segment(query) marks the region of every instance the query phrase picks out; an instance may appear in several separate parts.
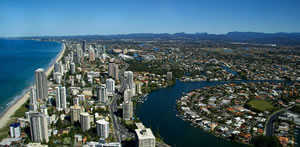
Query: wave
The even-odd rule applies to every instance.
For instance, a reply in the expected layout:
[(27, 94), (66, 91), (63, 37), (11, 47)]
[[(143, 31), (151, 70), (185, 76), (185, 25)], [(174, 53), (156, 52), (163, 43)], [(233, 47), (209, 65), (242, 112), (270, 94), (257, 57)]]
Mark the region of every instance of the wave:
[[(11, 98), (13, 99), (11, 101), (7, 103), (5, 107), (1, 106), (0, 108), (1, 113), (0, 111), (0, 117), (2, 117), (9, 108), (14, 104), (28, 92), (29, 92), (30, 88), (32, 84), (28, 85), (30, 86), (26, 86), (26, 88), (22, 90), (23, 91), (19, 94)], [(2, 109), (4, 108), (4, 110), (1, 110)]]

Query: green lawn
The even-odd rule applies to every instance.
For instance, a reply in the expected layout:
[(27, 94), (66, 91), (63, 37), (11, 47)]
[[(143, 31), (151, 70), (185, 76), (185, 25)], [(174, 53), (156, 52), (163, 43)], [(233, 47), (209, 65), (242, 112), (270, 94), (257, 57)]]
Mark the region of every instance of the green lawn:
[(261, 111), (271, 111), (275, 109), (277, 107), (275, 107), (268, 102), (269, 101), (257, 99), (254, 99), (252, 100), (247, 103), (251, 108)]

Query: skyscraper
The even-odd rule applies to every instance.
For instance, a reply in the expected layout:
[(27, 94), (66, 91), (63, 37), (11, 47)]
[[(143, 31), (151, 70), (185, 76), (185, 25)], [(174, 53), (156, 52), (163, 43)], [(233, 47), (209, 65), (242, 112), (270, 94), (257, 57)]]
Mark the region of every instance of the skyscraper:
[(108, 122), (103, 119), (99, 119), (101, 120), (96, 121), (97, 125), (97, 135), (101, 138), (108, 138), (109, 134), (109, 122)]
[(79, 98), (77, 97), (75, 98), (73, 98), (73, 104), (74, 106), (77, 105), (79, 106), (80, 105), (79, 100)]
[(133, 73), (132, 71), (126, 71), (125, 70), (124, 75), (127, 79), (127, 82), (126, 82), (129, 86), (130, 89), (132, 89), (134, 84), (134, 80)]
[(99, 58), (100, 54), (99, 56), (99, 50), (96, 48), (94, 48), (95, 57), (98, 58)]
[(86, 42), (85, 39), (82, 43), (82, 48), (84, 53), (86, 50)]
[(115, 91), (115, 81), (113, 79), (109, 78), (110, 79), (106, 79), (106, 85), (107, 91), (109, 94), (113, 94)]
[(128, 84), (127, 87), (124, 91), (123, 96), (124, 101), (130, 101), (132, 96), (132, 92), (131, 91), (128, 87)]
[(72, 124), (77, 121), (80, 121), (80, 115), (83, 111), (84, 113), (84, 109), (81, 107), (77, 105), (73, 106), (71, 106), (70, 109), (71, 122)]
[(10, 135), (13, 139), (13, 137), (17, 138), (20, 137), (21, 130), (20, 127), (20, 123), (12, 123), (10, 126)]
[(142, 94), (142, 83), (141, 82), (137, 82), (136, 87), (136, 93), (138, 94)]
[(61, 73), (60, 72), (57, 72), (53, 73), (53, 80), (54, 80), (56, 84), (61, 84)]
[(30, 119), (30, 126), (31, 138), (33, 142), (43, 142), (43, 141), (47, 142), (49, 141), (48, 132), (48, 128), (47, 117), (41, 113), (36, 111), (33, 111), (29, 113)]
[(108, 98), (107, 96), (107, 92), (106, 85), (102, 84), (101, 85), (97, 87), (97, 97), (98, 101), (102, 102), (103, 103), (107, 102)]
[(62, 62), (62, 61), (59, 62), (60, 70), (61, 75), (64, 75), (64, 69), (65, 71), (64, 64)]
[(90, 49), (89, 52), (89, 60), (90, 62), (94, 62), (95, 60), (95, 53), (93, 49)]
[(135, 87), (136, 88), (134, 81), (134, 76), (132, 71), (126, 71), (125, 70), (124, 75), (127, 80), (126, 81), (126, 85), (127, 83), (128, 87), (131, 91), (131, 96), (134, 96), (136, 91)]
[(127, 120), (131, 120), (133, 116), (133, 105), (131, 101), (124, 101), (123, 104), (123, 119)]
[(30, 105), (29, 109), (32, 111), (37, 111), (37, 106), (36, 101), (37, 103), (36, 98), (36, 90), (34, 86), (31, 86), (30, 93)]
[(48, 97), (48, 83), (44, 69), (43, 69), (40, 68), (35, 71), (35, 78), (36, 90), (37, 98), (40, 99), (47, 101)]
[(76, 72), (75, 62), (74, 64), (73, 61), (70, 65), (70, 70), (71, 74), (75, 74)]
[(61, 66), (59, 62), (55, 62), (54, 67), (54, 72), (58, 72), (61, 73)]
[(114, 64), (114, 78), (117, 82), (119, 79), (119, 69), (117, 64)]
[(109, 62), (108, 68), (108, 72), (109, 76), (114, 78), (114, 67), (115, 69), (114, 65), (115, 67), (114, 58), (111, 58)]
[(59, 87), (55, 87), (56, 93), (56, 109), (60, 111), (61, 110), (67, 107), (66, 104), (66, 89), (65, 87), (57, 86)]
[(46, 116), (48, 115), (48, 110), (46, 105), (42, 105), (40, 108), (41, 112)]
[(80, 118), (81, 128), (83, 131), (86, 131), (90, 129), (90, 117), (89, 113), (85, 112), (84, 114), (84, 112), (80, 114)]

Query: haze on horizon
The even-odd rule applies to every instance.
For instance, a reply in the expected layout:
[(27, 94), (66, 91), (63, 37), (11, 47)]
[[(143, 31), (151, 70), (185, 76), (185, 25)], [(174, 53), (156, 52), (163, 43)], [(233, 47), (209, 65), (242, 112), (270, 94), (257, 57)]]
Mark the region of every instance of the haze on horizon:
[(56, 36), (79, 35), (88, 35), (99, 34), (103, 35), (114, 34), (143, 33), (169, 33), (184, 32), (188, 33), (205, 32), (218, 34), (222, 34), (233, 31), (242, 31), (274, 33), (279, 32), (300, 32), (300, 0), (215, 0), (125, 0), (91, 0), (87, 1), (81, 0), (28, 0), (24, 1), (12, 0), (0, 0), (0, 37), (39, 36)]

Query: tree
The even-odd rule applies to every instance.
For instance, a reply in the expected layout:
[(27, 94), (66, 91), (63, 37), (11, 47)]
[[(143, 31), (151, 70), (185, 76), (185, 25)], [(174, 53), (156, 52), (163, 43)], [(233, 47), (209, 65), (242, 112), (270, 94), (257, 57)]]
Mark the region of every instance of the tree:
[(58, 129), (59, 130), (63, 128), (63, 123), (61, 119), (59, 117), (56, 124), (56, 125)]

